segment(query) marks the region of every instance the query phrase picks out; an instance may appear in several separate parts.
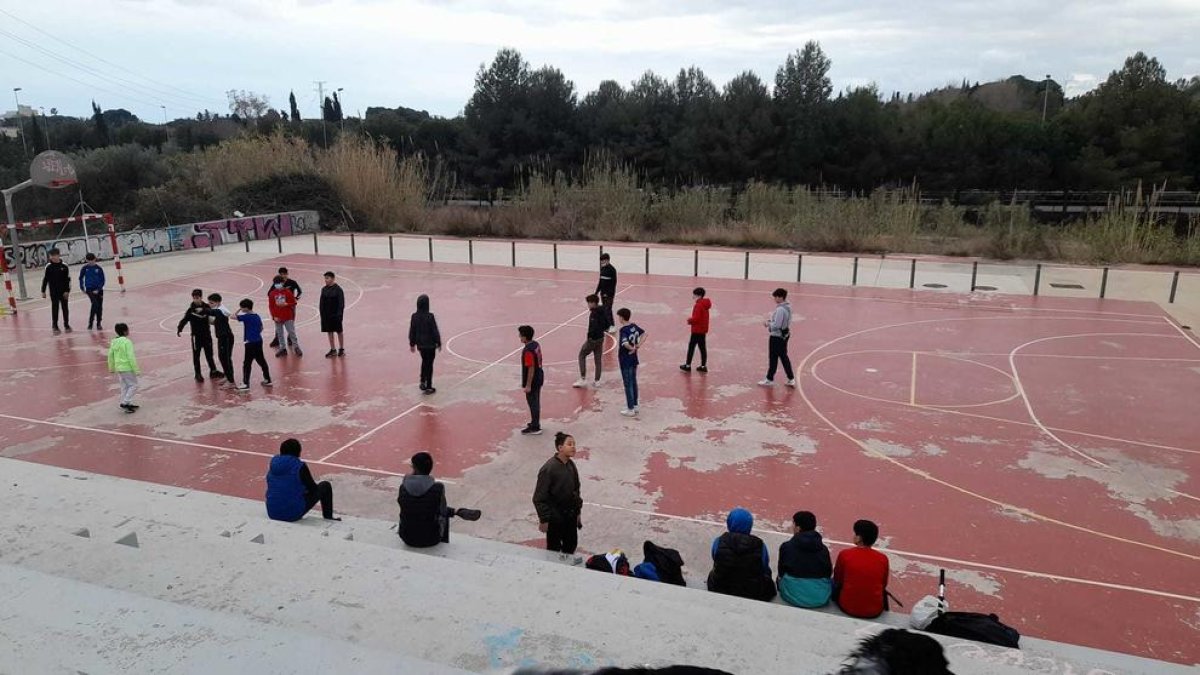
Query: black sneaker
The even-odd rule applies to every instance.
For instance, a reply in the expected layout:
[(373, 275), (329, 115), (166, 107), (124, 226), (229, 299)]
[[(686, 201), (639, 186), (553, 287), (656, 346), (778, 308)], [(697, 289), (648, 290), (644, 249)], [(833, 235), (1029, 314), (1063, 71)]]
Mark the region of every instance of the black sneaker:
[(217, 370), (212, 370), (209, 374), (210, 379), (217, 380), (222, 378), (226, 375), (224, 372)]
[(273, 382), (270, 380), (265, 380), (262, 382), (262, 386), (267, 387), (273, 387)]
[(57, 327), (53, 327), (52, 332), (55, 335), (59, 335), (61, 334), (61, 330)]
[(703, 365), (702, 365), (697, 368), (697, 372), (703, 373), (707, 373), (708, 371), (707, 367)]
[(684, 372), (690, 372), (692, 369), (690, 365), (688, 364), (683, 364), (679, 366), (679, 369)]
[(93, 330), (93, 324), (89, 323), (87, 327), (87, 330)]
[(337, 350), (335, 349), (331, 349), (325, 354), (325, 358), (332, 358), (337, 356)]
[(340, 357), (344, 357), (345, 355), (345, 350), (340, 348), (337, 351), (337, 356)]
[(480, 510), (474, 509), (459, 508), (455, 510), (454, 515), (463, 520), (470, 521), (478, 521), (482, 515)]
[(135, 412), (136, 412), (136, 408), (127, 405), (122, 407), (127, 414), (131, 414)]
[(102, 325), (99, 323), (97, 323), (95, 327), (95, 330), (100, 331), (104, 330), (103, 329)]
[(275, 355), (277, 358), (281, 357), (285, 357), (289, 354), (288, 353), (286, 349), (280, 349), (276, 351)]
[(543, 432), (540, 427), (536, 428), (528, 426), (521, 430), (522, 435), (541, 435)]
[(195, 381), (201, 383), (205, 381), (205, 378), (201, 375), (196, 373), (195, 377)]
[(277, 348), (279, 345), (279, 341), (277, 337), (270, 342), (269, 347), (273, 348)]
[(425, 395), (431, 395), (436, 393), (436, 388), (432, 387), (428, 387), (423, 390)]
[(73, 329), (68, 325), (66, 326), (65, 327), (65, 332), (68, 333), (72, 333), (73, 331)]
[(140, 406), (135, 404), (129, 403), (131, 404), (126, 404), (125, 408), (126, 407), (129, 408), (133, 410), (137, 410), (141, 407)]

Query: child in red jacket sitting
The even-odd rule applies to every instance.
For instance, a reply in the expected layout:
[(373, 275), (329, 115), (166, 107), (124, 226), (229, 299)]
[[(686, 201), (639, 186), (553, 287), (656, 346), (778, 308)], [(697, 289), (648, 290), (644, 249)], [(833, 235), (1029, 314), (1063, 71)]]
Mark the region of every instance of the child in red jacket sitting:
[[(269, 310), (275, 326), (275, 337), (278, 342), (276, 357), (287, 356), (289, 344), (295, 356), (303, 356), (295, 326), (295, 320), (297, 300), (294, 292), (286, 286), (283, 276), (276, 276), (273, 280), (273, 286), (268, 293)], [(283, 341), (286, 333), (287, 341)]]
[(701, 364), (696, 371), (703, 373), (707, 373), (707, 352), (706, 337), (709, 330), (709, 317), (712, 304), (710, 300), (705, 297), (706, 293), (704, 288), (698, 287), (693, 290), (695, 301), (691, 315), (687, 320), (691, 333), (685, 364), (679, 366), (683, 372), (691, 372), (691, 365), (696, 348), (700, 350)]

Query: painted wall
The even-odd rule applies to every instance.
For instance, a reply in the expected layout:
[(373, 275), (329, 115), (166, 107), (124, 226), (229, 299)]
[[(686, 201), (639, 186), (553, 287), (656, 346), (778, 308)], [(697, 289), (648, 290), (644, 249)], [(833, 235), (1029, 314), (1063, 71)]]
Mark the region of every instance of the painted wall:
[[(122, 258), (137, 257), (175, 251), (203, 248), (241, 242), (245, 239), (255, 240), (315, 232), (319, 229), (319, 214), (314, 211), (297, 211), (262, 215), (118, 233), (117, 238), (118, 249)], [(5, 261), (11, 269), (17, 257), (27, 269), (36, 269), (48, 263), (48, 250), (57, 247), (68, 265), (81, 264), (89, 250), (103, 260), (112, 259), (112, 247), (107, 234), (102, 231), (97, 234), (21, 243), (17, 249), (7, 245), (4, 251)], [(103, 224), (96, 221), (96, 228), (103, 228)]]

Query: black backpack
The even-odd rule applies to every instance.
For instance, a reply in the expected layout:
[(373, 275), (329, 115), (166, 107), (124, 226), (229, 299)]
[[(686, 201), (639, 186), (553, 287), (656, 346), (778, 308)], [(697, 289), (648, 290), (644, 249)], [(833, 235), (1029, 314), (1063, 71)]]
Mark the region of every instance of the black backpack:
[(643, 548), (645, 562), (653, 564), (660, 582), (684, 586), (685, 582), (682, 571), (684, 563), (679, 552), (674, 549), (660, 547), (646, 539)]
[[(939, 612), (925, 629), (927, 632), (976, 641), (1015, 649), (1019, 648), (1020, 635), (1017, 630), (1001, 622), (996, 614), (986, 614), (970, 612)], [(939, 601), (944, 607), (945, 593), (945, 572), (943, 568), (939, 575)]]

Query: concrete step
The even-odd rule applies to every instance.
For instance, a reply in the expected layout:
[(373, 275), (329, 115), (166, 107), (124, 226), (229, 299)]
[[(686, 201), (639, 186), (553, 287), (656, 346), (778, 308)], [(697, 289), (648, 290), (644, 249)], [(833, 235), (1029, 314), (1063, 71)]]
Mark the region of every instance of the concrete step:
[[(774, 604), (762, 603), (572, 568), (541, 550), (452, 534), (450, 544), (419, 552), (402, 546), (388, 522), (351, 518), (339, 523), (310, 518), (294, 524), (267, 521), (259, 502), (70, 471), (0, 459), (0, 471), (11, 484), (7, 510), (0, 511), (5, 540), (0, 563), (61, 580), (90, 601), (116, 593), (133, 611), (146, 603), (179, 607), (180, 659), (188, 661), (186, 618), (197, 612), (233, 616), (229, 625), (262, 624), (265, 635), (319, 636), (348, 647), (338, 654), (355, 655), (351, 647), (473, 671), (534, 664), (583, 667), (687, 662), (739, 672), (831, 672), (860, 637), (879, 631), (879, 624)], [(1155, 673), (1190, 672), (1183, 668), (1122, 655), (1037, 641), (1024, 641), (1021, 652), (941, 637), (956, 673), (1078, 672)], [(0, 630), (22, 617), (3, 615)], [(82, 628), (104, 631), (104, 624), (92, 622)]]

